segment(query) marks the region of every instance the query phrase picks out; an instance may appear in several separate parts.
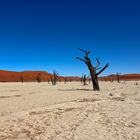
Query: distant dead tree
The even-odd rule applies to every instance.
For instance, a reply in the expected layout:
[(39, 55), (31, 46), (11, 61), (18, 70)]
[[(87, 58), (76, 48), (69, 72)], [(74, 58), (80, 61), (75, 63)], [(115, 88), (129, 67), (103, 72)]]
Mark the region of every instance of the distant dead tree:
[(39, 73), (36, 78), (37, 82), (40, 83), (41, 81), (41, 74)]
[(86, 83), (86, 75), (84, 73), (83, 80), (84, 85), (88, 85)]
[(21, 75), (20, 80), (23, 84), (24, 80), (23, 75), (22, 77)]
[(113, 76), (112, 78), (111, 76), (110, 81), (113, 82), (114, 80)]
[(58, 78), (58, 81), (61, 82), (61, 78)]
[(56, 82), (57, 84), (59, 74), (54, 70), (53, 72), (53, 76), (51, 78), (52, 85), (56, 85)]
[(50, 79), (47, 80), (49, 85), (50, 82)]
[(120, 83), (120, 75), (117, 71), (116, 78), (117, 76), (117, 82)]
[[(89, 55), (91, 51), (86, 51), (80, 48), (79, 49), (79, 50), (85, 53), (85, 57), (84, 58), (76, 57), (78, 59), (84, 62), (87, 66), (90, 72), (91, 77), (93, 86), (93, 90), (95, 90), (99, 91), (100, 89), (98, 79), (98, 75), (102, 73), (109, 65), (108, 63), (102, 68), (98, 67), (100, 66), (100, 63), (98, 58), (96, 59), (97, 63), (97, 65), (95, 66), (93, 66), (91, 61), (89, 57), (87, 56)], [(99, 70), (98, 72), (96, 71)]]

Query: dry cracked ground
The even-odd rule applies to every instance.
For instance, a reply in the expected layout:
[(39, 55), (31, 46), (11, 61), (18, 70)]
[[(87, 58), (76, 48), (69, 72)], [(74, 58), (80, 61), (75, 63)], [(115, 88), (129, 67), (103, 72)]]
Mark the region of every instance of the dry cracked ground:
[(124, 83), (120, 83), (100, 82), (101, 92), (96, 92), (92, 91), (92, 85), (83, 86), (78, 82), (67, 83), (67, 84), (60, 83), (55, 86), (49, 85), (46, 83), (23, 83), (25, 84), (17, 83), (1, 83), (0, 86), (0, 140), (140, 140), (140, 81), (131, 81)]

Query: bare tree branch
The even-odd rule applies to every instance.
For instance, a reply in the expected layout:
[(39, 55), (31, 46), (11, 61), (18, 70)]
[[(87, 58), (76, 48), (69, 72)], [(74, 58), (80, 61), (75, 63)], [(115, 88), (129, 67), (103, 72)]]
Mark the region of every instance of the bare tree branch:
[(86, 53), (88, 52), (82, 49), (80, 47), (79, 50), (85, 53)]
[(76, 57), (76, 59), (78, 59), (82, 61), (87, 64), (86, 60), (83, 59), (79, 57)]
[(95, 75), (98, 75), (104, 71), (109, 65), (109, 63), (108, 63)]
[(100, 65), (100, 62), (98, 57), (96, 60), (97, 61), (97, 65), (95, 66), (96, 70)]
[(79, 48), (79, 50), (87, 54), (85, 55), (87, 56), (91, 51), (90, 50), (88, 51), (82, 50), (84, 49)]
[(56, 70), (53, 70), (53, 72), (58, 78), (59, 74)]

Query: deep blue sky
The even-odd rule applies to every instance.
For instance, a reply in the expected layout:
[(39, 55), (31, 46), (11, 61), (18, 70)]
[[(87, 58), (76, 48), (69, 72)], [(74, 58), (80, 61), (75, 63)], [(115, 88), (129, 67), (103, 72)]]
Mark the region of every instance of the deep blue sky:
[(75, 59), (76, 56), (83, 56), (77, 49), (80, 47), (86, 50), (92, 50), (91, 57), (94, 63), (95, 58), (99, 57), (103, 65), (109, 62), (111, 66), (102, 74), (109, 74), (118, 72), (127, 73), (140, 73), (140, 2), (135, 0), (0, 0), (0, 69), (19, 71), (28, 70), (44, 70), (51, 72), (55, 69), (62, 75), (80, 75), (84, 73), (88, 74), (86, 67), (83, 63)]

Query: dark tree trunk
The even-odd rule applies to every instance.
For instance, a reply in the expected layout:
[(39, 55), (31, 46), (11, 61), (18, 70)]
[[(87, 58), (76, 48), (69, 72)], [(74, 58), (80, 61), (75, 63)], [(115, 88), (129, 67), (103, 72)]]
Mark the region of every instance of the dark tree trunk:
[(23, 83), (24, 81), (23, 77), (20, 77), (21, 82)]
[(115, 79), (111, 78), (111, 82), (115, 81), (113, 80)]
[(52, 85), (56, 85), (56, 84), (58, 80), (58, 73), (55, 71), (53, 71), (53, 77), (51, 77), (51, 79)]
[(41, 74), (39, 73), (36, 78), (37, 82), (40, 83), (41, 81)]
[(86, 76), (85, 74), (83, 79), (84, 85), (86, 85)]
[(120, 77), (118, 72), (116, 76), (117, 76), (117, 80), (119, 84), (120, 82)]
[(98, 76), (97, 76), (96, 72), (93, 67), (91, 68), (90, 66), (89, 69), (90, 73), (93, 86), (93, 89), (99, 91), (100, 89), (98, 80)]

